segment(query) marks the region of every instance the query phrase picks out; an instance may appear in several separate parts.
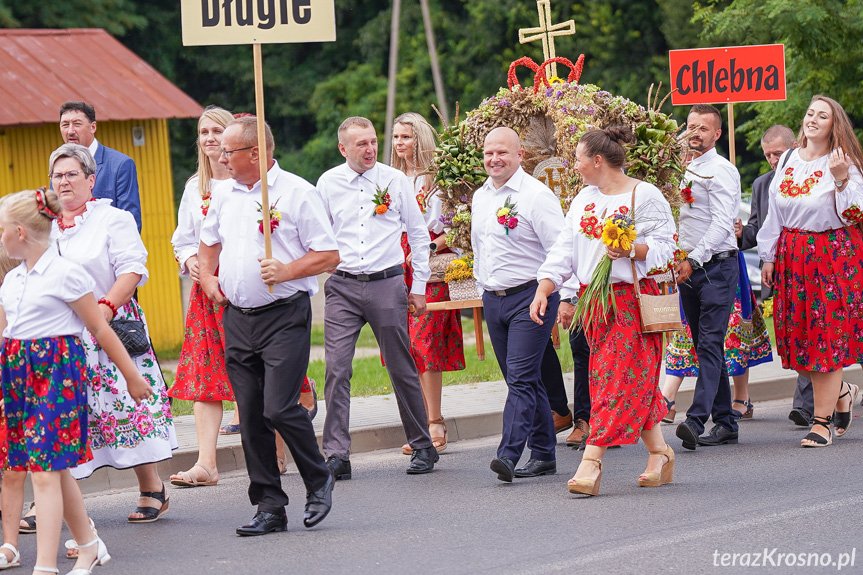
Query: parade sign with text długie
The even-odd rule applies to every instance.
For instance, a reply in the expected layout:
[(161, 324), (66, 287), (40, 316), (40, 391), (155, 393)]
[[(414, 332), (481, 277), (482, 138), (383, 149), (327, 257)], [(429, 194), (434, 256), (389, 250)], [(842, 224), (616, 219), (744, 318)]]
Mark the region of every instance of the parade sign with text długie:
[(669, 51), (669, 58), (673, 105), (714, 104), (786, 100), (784, 49), (782, 44), (679, 50)]
[(332, 41), (336, 39), (334, 0), (181, 0), (183, 44), (187, 46), (280, 43), (294, 43)]

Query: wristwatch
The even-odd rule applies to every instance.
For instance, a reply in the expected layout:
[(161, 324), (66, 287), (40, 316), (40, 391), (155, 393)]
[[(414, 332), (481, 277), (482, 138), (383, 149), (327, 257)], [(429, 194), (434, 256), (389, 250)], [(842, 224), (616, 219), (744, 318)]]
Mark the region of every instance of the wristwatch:
[(846, 177), (845, 179), (838, 179), (834, 180), (834, 184), (836, 188), (840, 188), (846, 184), (850, 178)]
[(435, 254), (438, 248), (436, 242), (431, 242), (429, 245), (430, 254), (433, 255)]
[(697, 261), (692, 258), (686, 258), (685, 261), (689, 262), (692, 268), (695, 269), (703, 267)]
[(634, 259), (636, 255), (636, 250), (635, 245), (633, 242), (631, 250), (628, 257), (630, 258), (628, 259)]

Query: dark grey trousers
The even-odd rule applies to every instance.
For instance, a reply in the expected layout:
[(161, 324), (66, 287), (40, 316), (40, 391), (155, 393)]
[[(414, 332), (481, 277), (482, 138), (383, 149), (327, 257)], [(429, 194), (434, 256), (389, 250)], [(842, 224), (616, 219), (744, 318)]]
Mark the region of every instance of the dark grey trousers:
[(416, 366), (411, 355), (407, 321), (407, 288), (403, 275), (369, 282), (333, 275), (325, 282), (325, 348), (326, 370), (325, 384), (326, 416), (323, 433), (323, 450), (329, 456), (336, 456), (344, 460), (349, 460), (351, 438), (349, 433), (350, 385), (356, 343), (361, 330), (366, 323), (370, 324), (379, 345), (393, 388), (408, 443), (415, 449), (432, 447), (427, 425), (427, 418)]

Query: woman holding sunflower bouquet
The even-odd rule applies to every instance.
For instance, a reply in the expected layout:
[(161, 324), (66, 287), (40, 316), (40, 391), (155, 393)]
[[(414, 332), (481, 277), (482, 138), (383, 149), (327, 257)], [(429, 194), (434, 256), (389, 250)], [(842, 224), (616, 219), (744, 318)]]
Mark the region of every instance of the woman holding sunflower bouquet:
[(539, 285), (531, 309), (531, 319), (542, 324), (548, 296), (574, 275), (582, 285), (576, 317), (581, 319), (591, 348), (590, 369), (591, 431), (578, 472), (568, 483), (570, 492), (594, 495), (598, 493), (602, 469), (602, 457), (609, 446), (636, 443), (641, 437), (649, 451), (647, 467), (638, 479), (640, 486), (658, 486), (673, 481), (674, 453), (664, 440), (658, 425), (668, 409), (658, 386), (663, 347), (661, 334), (642, 334), (637, 300), (633, 286), (633, 261), (642, 294), (659, 294), (658, 285), (649, 275), (665, 272), (673, 260), (675, 248), (675, 226), (669, 204), (655, 186), (628, 176), (623, 171), (626, 155), (622, 144), (634, 141), (633, 132), (626, 126), (616, 126), (587, 132), (577, 144), (575, 164), (586, 185), (572, 202), (563, 232), (538, 272)]

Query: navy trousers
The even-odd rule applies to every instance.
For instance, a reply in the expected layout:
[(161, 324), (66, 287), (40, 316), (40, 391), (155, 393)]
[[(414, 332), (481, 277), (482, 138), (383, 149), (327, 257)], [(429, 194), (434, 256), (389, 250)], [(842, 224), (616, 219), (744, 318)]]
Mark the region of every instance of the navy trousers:
[(526, 444), (531, 451), (530, 457), (544, 461), (555, 461), (556, 436), (548, 398), (540, 377), (542, 360), (557, 314), (559, 294), (555, 293), (549, 296), (544, 325), (540, 326), (530, 319), (529, 308), (536, 290), (530, 288), (508, 296), (499, 296), (485, 292), (482, 298), (487, 325), (495, 354), (508, 388), (508, 393), (503, 414), (502, 438), (497, 453), (498, 457), (508, 457), (518, 463)]
[(549, 339), (544, 351), (541, 363), (541, 380), (547, 395), (551, 409), (559, 415), (565, 418), (569, 413), (569, 409), (562, 370), (552, 339)]
[(574, 380), (573, 415), (574, 419), (581, 419), (585, 421), (589, 421), (591, 409), (591, 402), (589, 392), (589, 371), (590, 349), (583, 329), (572, 326), (570, 330), (570, 343), (574, 366)]
[(733, 307), (739, 276), (738, 262), (736, 256), (713, 263), (707, 261), (703, 268), (695, 269), (691, 277), (680, 286), (681, 301), (686, 319), (689, 324), (699, 363), (699, 375), (696, 383), (692, 405), (687, 412), (687, 419), (697, 425), (699, 433), (703, 432), (708, 418), (712, 416), (713, 422), (735, 432), (739, 428), (731, 413), (732, 401), (724, 350), (724, 344), (730, 313)]

